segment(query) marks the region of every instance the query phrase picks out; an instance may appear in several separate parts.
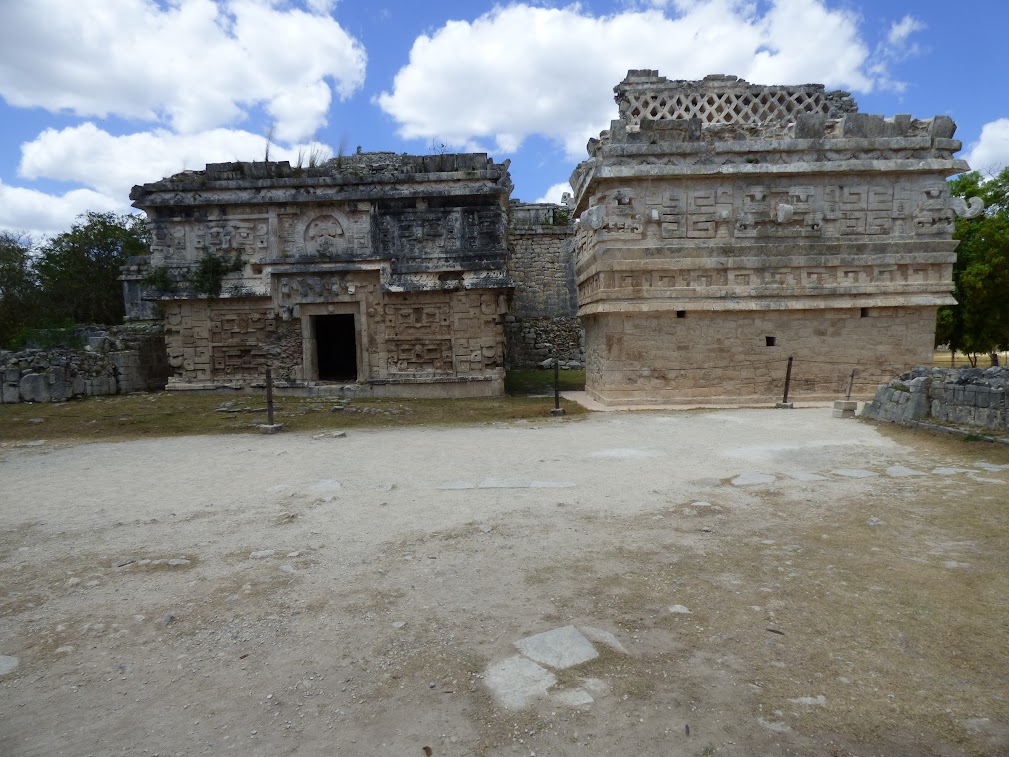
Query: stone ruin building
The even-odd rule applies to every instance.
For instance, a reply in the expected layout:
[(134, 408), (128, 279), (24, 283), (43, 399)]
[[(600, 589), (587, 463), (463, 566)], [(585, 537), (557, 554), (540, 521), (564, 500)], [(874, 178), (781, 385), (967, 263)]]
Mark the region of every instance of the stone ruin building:
[(952, 138), (956, 125), (945, 115), (926, 120), (861, 114), (846, 92), (827, 92), (822, 85), (756, 86), (730, 76), (710, 76), (701, 81), (670, 81), (650, 70), (632, 71), (615, 89), (619, 118), (588, 146), (589, 156), (570, 178), (575, 194), (578, 312), (586, 331), (587, 391), (606, 404), (713, 401), (735, 403), (780, 398), (788, 356), (794, 356), (793, 389), (804, 399), (833, 399), (845, 392), (851, 369), (857, 369), (860, 384), (874, 386), (915, 365), (931, 363), (937, 306), (951, 304), (954, 214), (979, 214), (980, 204), (949, 197), (945, 177), (969, 169), (964, 161), (952, 158), (962, 144)]
[(615, 88), (619, 118), (588, 146), (589, 156), (573, 173), (571, 207), (511, 202), (508, 167), (480, 154), (416, 156), (361, 152), (307, 168), (284, 162), (214, 164), (134, 188), (130, 198), (146, 213), (155, 238), (150, 256), (131, 261), (123, 276), (129, 318), (164, 318), (171, 389), (259, 385), (268, 366), (281, 386), (384, 396), (482, 396), (502, 394), (504, 366), (536, 365), (556, 355), (566, 367), (586, 364), (589, 395), (607, 404), (698, 402), (763, 402), (780, 397), (787, 356), (795, 357), (793, 392), (802, 399), (833, 399), (844, 392), (852, 368), (858, 370), (860, 392), (931, 358), (936, 307), (952, 302), (953, 213), (976, 214), (981, 206), (949, 197), (945, 177), (966, 170), (950, 118), (917, 119), (860, 114), (848, 93), (826, 91), (822, 85), (758, 86), (724, 75), (693, 82), (668, 80), (654, 71), (633, 71)]
[(163, 310), (169, 363), (175, 370), (168, 387), (205, 388), (262, 382), (266, 367), (271, 367), (280, 385), (351, 385), (370, 395), (475, 396), (503, 394), (505, 316), (512, 283), (506, 268), (510, 180), (506, 164), (495, 163), (482, 154), (418, 156), (368, 153), (343, 157), (317, 167), (293, 169), (287, 162), (215, 164), (135, 188), (130, 196), (147, 215), (154, 237), (150, 258), (125, 273), (127, 296), (136, 313), (153, 291)]

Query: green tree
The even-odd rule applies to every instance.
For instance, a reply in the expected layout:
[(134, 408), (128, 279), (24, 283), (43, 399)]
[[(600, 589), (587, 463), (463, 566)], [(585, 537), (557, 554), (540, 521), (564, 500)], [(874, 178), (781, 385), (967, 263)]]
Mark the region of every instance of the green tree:
[(129, 257), (149, 254), (150, 235), (139, 216), (89, 212), (78, 219), (71, 229), (52, 238), (41, 247), (35, 267), (37, 273), (43, 309), (47, 320), (54, 321), (72, 320), (79, 323), (117, 324), (121, 322), (124, 314), (122, 286), (118, 279), (121, 267)]
[(8, 345), (18, 331), (33, 322), (37, 315), (38, 293), (31, 255), (32, 241), (27, 235), (0, 230), (0, 346)]
[(1009, 347), (1009, 166), (987, 181), (977, 172), (964, 173), (950, 181), (950, 194), (963, 198), (981, 197), (985, 204), (985, 212), (974, 218), (957, 218), (954, 238), (958, 240), (957, 257), (953, 272), (955, 305), (940, 308), (937, 320), (936, 345), (947, 344), (954, 354), (958, 351), (967, 354), (973, 366), (979, 354)]

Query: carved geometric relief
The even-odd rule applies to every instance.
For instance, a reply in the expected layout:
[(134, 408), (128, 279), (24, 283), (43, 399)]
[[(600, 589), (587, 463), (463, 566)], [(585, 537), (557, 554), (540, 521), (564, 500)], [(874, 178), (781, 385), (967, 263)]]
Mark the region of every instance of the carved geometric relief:
[(388, 335), (403, 337), (424, 334), (449, 336), (451, 332), (450, 306), (447, 302), (406, 305), (398, 305), (388, 304), (384, 305), (385, 324)]
[(451, 339), (418, 338), (417, 339), (388, 341), (389, 354), (388, 363), (390, 372), (400, 373), (423, 372), (447, 372), (453, 370), (452, 347)]
[[(731, 219), (733, 210), (732, 199), (732, 189), (727, 187), (720, 187), (715, 189), (699, 189), (689, 192), (688, 204), (687, 229), (686, 237), (695, 239), (714, 238), (719, 235), (719, 227)], [(723, 229), (721, 235), (727, 235), (727, 230)]]
[(328, 214), (324, 214), (316, 217), (310, 221), (306, 227), (303, 237), (306, 252), (310, 255), (317, 256), (326, 256), (333, 253), (343, 244), (344, 232), (343, 227), (335, 216)]

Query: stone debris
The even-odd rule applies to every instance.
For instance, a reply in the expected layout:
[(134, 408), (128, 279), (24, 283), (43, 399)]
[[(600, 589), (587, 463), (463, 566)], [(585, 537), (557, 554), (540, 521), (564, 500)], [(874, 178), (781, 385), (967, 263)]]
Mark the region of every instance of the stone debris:
[(879, 474), (863, 469), (835, 469), (830, 472), (836, 475), (851, 478), (866, 478), (875, 477)]
[(268, 550), (264, 550), (253, 552), (250, 554), (249, 558), (254, 560), (259, 559), (263, 559), (271, 557), (275, 555), (275, 550), (271, 549), (266, 549)]
[(577, 665), (597, 657), (598, 653), (586, 637), (572, 625), (520, 639), (514, 643), (515, 647), (527, 657), (539, 663), (561, 670)]
[(329, 439), (346, 438), (348, 434), (344, 431), (330, 431), (317, 434), (312, 437), (313, 440)]
[(871, 517), (866, 521), (866, 525), (873, 527), (878, 526), (885, 525), (883, 521), (875, 517)]
[(776, 477), (772, 475), (752, 472), (744, 472), (731, 480), (731, 483), (736, 486), (746, 486), (775, 483)]
[(174, 567), (188, 566), (192, 563), (189, 559), (181, 558), (176, 558), (174, 559), (170, 559), (167, 561), (167, 565)]
[(954, 467), (938, 467), (932, 470), (932, 474), (937, 475), (942, 475), (944, 476), (965, 473), (970, 473), (974, 472), (969, 469)]
[(173, 613), (169, 612), (163, 615), (159, 622), (160, 627), (166, 627), (171, 624), (177, 621), (177, 617)]
[(675, 604), (668, 608), (669, 612), (675, 614), (691, 614), (691, 612), (686, 606), (679, 604)]
[(582, 678), (577, 686), (550, 691), (557, 683), (556, 676), (548, 669), (565, 670), (597, 658), (599, 654), (588, 638), (622, 654), (627, 654), (627, 650), (613, 634), (602, 629), (586, 626), (579, 629), (572, 625), (559, 628), (516, 641), (515, 645), (522, 654), (512, 656), (489, 665), (484, 676), (485, 683), (500, 704), (509, 709), (522, 709), (541, 699), (547, 699), (555, 704), (570, 707), (582, 707), (592, 704), (596, 698), (609, 692), (609, 686), (604, 680), (592, 677)]
[(0, 655), (0, 676), (6, 675), (13, 671), (19, 665), (19, 660), (17, 657), (4, 655)]
[(996, 472), (1009, 469), (1009, 464), (1003, 465), (992, 464), (980, 461), (975, 463), (976, 467), (989, 472)]
[(289, 564), (283, 564), (278, 568), (282, 571), (291, 574), (297, 573), (297, 569)]

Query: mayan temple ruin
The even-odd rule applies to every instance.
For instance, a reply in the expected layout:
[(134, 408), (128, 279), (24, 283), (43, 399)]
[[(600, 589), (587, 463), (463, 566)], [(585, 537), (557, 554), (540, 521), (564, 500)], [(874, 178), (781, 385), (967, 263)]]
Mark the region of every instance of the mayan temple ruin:
[(827, 92), (822, 85), (757, 86), (730, 76), (710, 76), (701, 81), (670, 81), (650, 70), (632, 71), (615, 90), (620, 118), (588, 146), (589, 156), (571, 175), (575, 196), (578, 309), (586, 334), (587, 391), (606, 404), (698, 402), (763, 402), (780, 395), (788, 355), (796, 359), (793, 388), (805, 399), (829, 399), (842, 395), (851, 369), (857, 369), (861, 382), (873, 385), (915, 365), (931, 363), (937, 306), (952, 303), (953, 215), (980, 213), (979, 199), (970, 205), (948, 195), (945, 178), (969, 167), (952, 156), (962, 145), (952, 138), (956, 125), (945, 115), (926, 120), (861, 114), (847, 92)]
[(615, 89), (619, 117), (588, 147), (589, 157), (573, 172), (571, 207), (512, 202), (508, 165), (479, 154), (417, 156), (361, 152), (304, 168), (280, 162), (215, 164), (133, 188), (134, 206), (146, 212), (154, 237), (150, 256), (131, 261), (123, 276), (129, 318), (163, 318), (173, 389), (256, 385), (270, 367), (279, 385), (319, 392), (351, 391), (372, 396), (488, 396), (502, 393), (505, 365), (535, 365), (554, 355), (575, 366), (584, 358), (588, 394), (606, 404), (766, 402), (779, 396), (787, 357), (795, 358), (794, 392), (803, 399), (833, 399), (842, 393), (853, 368), (864, 387), (931, 360), (936, 308), (952, 302), (953, 214), (976, 214), (981, 206), (949, 197), (945, 177), (966, 170), (950, 118), (862, 115), (848, 93), (826, 91), (822, 85), (759, 86), (725, 75), (694, 82), (666, 80), (653, 71), (632, 71)]

